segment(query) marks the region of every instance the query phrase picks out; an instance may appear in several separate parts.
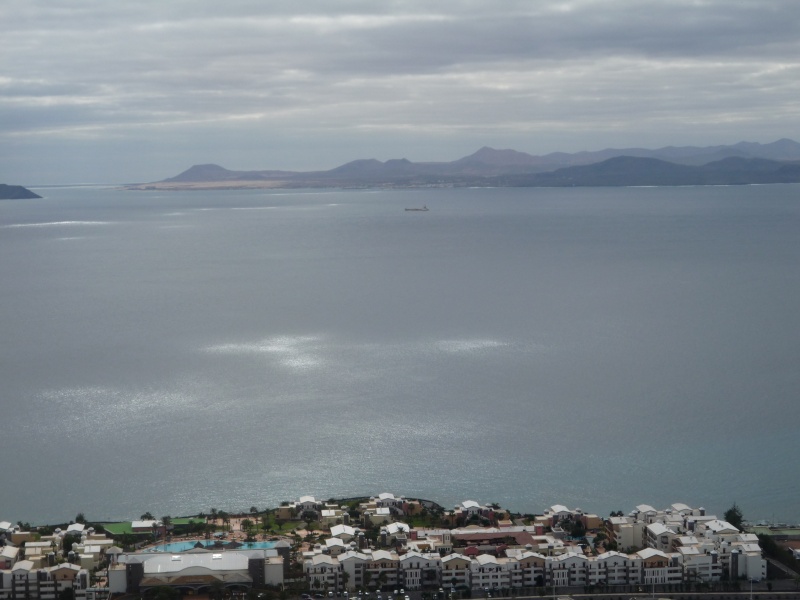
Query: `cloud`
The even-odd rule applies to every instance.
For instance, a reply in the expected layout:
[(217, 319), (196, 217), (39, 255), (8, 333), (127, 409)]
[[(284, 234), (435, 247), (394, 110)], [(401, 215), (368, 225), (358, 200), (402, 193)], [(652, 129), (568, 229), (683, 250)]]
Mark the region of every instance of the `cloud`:
[[(5, 27), (4, 51), (0, 58), (0, 139), (16, 138), (14, 164), (31, 166), (32, 154), (41, 155), (51, 137), (124, 141), (150, 135), (176, 155), (187, 146), (210, 153), (224, 148), (241, 157), (257, 140), (265, 140), (263, 162), (248, 168), (307, 168), (309, 157), (287, 152), (286, 140), (327, 149), (338, 135), (343, 155), (313, 166), (329, 167), (351, 158), (386, 154), (384, 159), (417, 149), (409, 158), (449, 160), (458, 156), (423, 156), (455, 145), (468, 152), (483, 144), (513, 143), (521, 150), (540, 152), (601, 147), (639, 138), (639, 145), (698, 142), (705, 135), (709, 144), (751, 139), (768, 142), (798, 125), (797, 97), (800, 65), (800, 4), (778, 0), (726, 2), (690, 0), (639, 2), (634, 0), (508, 1), (499, 6), (489, 1), (396, 2), (232, 2), (225, 5), (204, 1), (110, 3), (90, 0), (63, 5), (42, 0), (7, 0), (0, 8)], [(239, 126), (253, 139), (241, 140)]]

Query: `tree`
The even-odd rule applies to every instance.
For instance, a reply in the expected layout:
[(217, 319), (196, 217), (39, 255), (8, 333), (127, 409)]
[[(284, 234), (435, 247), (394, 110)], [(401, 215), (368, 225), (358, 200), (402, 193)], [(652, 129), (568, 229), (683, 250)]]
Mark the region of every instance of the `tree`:
[(66, 587), (60, 591), (58, 595), (58, 600), (74, 600), (75, 596), (73, 587)]
[(743, 515), (741, 510), (735, 502), (724, 514), (724, 520), (740, 530), (742, 529), (743, 520)]
[(215, 580), (211, 582), (210, 587), (209, 596), (214, 600), (221, 600), (223, 596), (225, 588), (224, 583), (219, 580)]
[(160, 586), (156, 588), (155, 595), (155, 600), (174, 600), (178, 598), (179, 594), (176, 590), (171, 587), (167, 586)]
[(72, 547), (74, 543), (80, 543), (81, 539), (79, 535), (73, 534), (66, 534), (63, 539), (62, 542), (63, 553), (65, 558), (67, 557), (69, 552), (72, 551)]
[(586, 531), (582, 522), (577, 520), (572, 523), (570, 529), (570, 533), (573, 538), (578, 539), (585, 537)]
[(144, 521), (145, 520), (154, 520), (154, 516), (148, 511), (141, 515), (140, 519)]
[(84, 513), (80, 512), (76, 515), (75, 520), (75, 522), (80, 524), (84, 524), (86, 523), (86, 519), (85, 518)]
[(169, 534), (169, 532), (172, 528), (172, 523), (171, 516), (167, 515), (162, 517), (161, 519), (163, 526), (163, 533), (165, 540)]
[(122, 546), (124, 550), (129, 550), (133, 548), (136, 542), (136, 537), (131, 533), (123, 533), (119, 538)]
[(247, 536), (247, 540), (253, 540), (253, 533), (254, 523), (250, 519), (246, 518), (241, 521), (241, 529), (245, 531)]

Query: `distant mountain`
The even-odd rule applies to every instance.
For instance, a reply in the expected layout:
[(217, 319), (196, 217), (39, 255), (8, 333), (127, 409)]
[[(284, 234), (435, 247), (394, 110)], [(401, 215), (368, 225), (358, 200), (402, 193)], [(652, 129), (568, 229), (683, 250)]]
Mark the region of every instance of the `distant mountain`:
[(327, 171), (303, 172), (271, 170), (257, 171), (233, 171), (214, 164), (196, 165), (176, 176), (159, 182), (130, 187), (141, 189), (158, 189), (202, 187), (396, 187), (482, 185), (693, 185), (717, 183), (761, 183), (797, 181), (796, 171), (800, 162), (800, 144), (787, 138), (768, 144), (741, 142), (730, 146), (686, 147), (666, 147), (654, 150), (640, 148), (608, 149), (594, 152), (558, 153), (536, 156), (513, 150), (484, 147), (472, 154), (451, 162), (430, 162), (416, 163), (404, 158), (391, 160), (363, 159), (352, 161)]
[(42, 197), (22, 186), (14, 185), (0, 184), (0, 200), (17, 199), (29, 199), (40, 198)]
[(265, 180), (286, 175), (293, 175), (297, 173), (281, 171), (232, 171), (215, 164), (204, 164), (202, 165), (194, 165), (185, 171), (174, 177), (162, 181), (165, 182), (196, 182), (229, 181)]
[(800, 163), (789, 163), (764, 159), (749, 159), (738, 157), (731, 157), (699, 166), (683, 165), (653, 158), (619, 156), (595, 164), (561, 168), (551, 172), (528, 175), (510, 176), (496, 179), (496, 185), (515, 186), (555, 187), (580, 186), (668, 186), (691, 185), (731, 185), (765, 183), (800, 183)]

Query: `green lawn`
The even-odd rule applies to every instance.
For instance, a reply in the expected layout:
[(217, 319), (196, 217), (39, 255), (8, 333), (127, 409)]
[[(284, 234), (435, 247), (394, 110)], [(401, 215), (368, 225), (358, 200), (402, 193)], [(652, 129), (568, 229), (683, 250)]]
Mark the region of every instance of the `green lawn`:
[[(131, 528), (131, 522), (115, 522), (113, 523), (100, 523), (110, 534), (115, 535), (133, 534), (134, 535), (151, 535), (153, 532), (134, 533)], [(193, 523), (205, 523), (204, 519), (197, 517), (185, 517), (183, 518), (173, 518), (171, 523), (175, 526), (184, 526)]]
[(105, 529), (109, 533), (113, 535), (133, 534), (130, 522), (120, 522), (118, 523), (100, 523)]
[(206, 522), (204, 518), (196, 517), (189, 517), (179, 518), (175, 517), (177, 518), (172, 518), (172, 525), (188, 525), (192, 523), (204, 523)]

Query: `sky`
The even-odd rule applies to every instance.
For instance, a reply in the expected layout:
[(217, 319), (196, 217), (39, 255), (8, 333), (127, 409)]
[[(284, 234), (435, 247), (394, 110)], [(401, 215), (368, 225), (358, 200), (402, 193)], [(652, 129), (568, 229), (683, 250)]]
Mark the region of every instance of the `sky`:
[(800, 138), (800, 6), (797, 0), (278, 0), (124, 0), (3, 0), (0, 4), (3, 40), (0, 52), (0, 183), (21, 184), (150, 182), (170, 177), (195, 164), (216, 163), (231, 169), (325, 170), (357, 158), (406, 158), (413, 161), (450, 161), (487, 146), (540, 154), (629, 147), (698, 146)]

